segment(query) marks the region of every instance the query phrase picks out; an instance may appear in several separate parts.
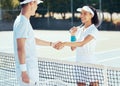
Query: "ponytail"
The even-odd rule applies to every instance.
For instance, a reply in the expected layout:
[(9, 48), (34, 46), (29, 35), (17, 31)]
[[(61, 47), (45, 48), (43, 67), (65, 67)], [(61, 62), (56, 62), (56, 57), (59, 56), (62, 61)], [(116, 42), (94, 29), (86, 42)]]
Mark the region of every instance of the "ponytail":
[(94, 15), (91, 21), (92, 21), (92, 24), (95, 24), (96, 28), (99, 24), (99, 21), (96, 9), (90, 6), (89, 6), (92, 10), (94, 13)]

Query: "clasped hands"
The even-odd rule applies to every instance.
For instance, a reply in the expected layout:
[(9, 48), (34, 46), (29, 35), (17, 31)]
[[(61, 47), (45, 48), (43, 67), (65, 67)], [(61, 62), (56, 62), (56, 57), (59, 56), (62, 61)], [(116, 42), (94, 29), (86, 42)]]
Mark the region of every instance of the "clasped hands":
[(59, 41), (54, 43), (53, 43), (52, 47), (58, 50), (62, 49), (64, 46), (64, 42)]
[[(64, 42), (59, 41), (54, 43), (53, 42), (52, 47), (58, 50), (62, 49), (65, 45), (65, 42)], [(71, 35), (75, 35), (75, 34), (77, 31), (77, 27), (72, 27), (69, 32), (70, 32)], [(76, 47), (71, 47), (71, 49), (72, 51), (76, 49)]]

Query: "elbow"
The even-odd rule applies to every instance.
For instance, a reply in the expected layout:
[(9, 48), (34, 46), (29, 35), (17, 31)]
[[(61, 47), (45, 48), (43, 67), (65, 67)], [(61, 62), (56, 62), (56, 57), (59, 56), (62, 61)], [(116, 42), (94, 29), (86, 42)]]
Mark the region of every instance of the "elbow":
[(85, 46), (83, 45), (85, 44), (81, 44), (81, 47)]
[(84, 42), (80, 42), (78, 45), (78, 47), (82, 47), (86, 44)]
[(79, 47), (83, 47), (84, 45), (85, 44), (80, 44)]

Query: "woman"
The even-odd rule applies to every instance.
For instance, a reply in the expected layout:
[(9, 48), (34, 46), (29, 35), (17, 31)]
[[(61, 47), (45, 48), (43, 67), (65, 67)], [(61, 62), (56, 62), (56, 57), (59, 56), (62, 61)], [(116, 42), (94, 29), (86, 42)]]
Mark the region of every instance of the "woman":
[[(93, 65), (96, 61), (96, 57), (95, 59), (94, 55), (96, 42), (98, 31), (96, 27), (98, 26), (99, 22), (96, 10), (93, 7), (89, 6), (83, 6), (82, 8), (78, 8), (77, 11), (79, 11), (81, 13), (80, 16), (82, 23), (82, 25), (78, 27), (74, 27), (70, 29), (71, 37), (71, 41), (73, 42), (66, 42), (60, 43), (55, 47), (59, 49), (63, 47), (64, 46), (70, 46), (72, 50), (75, 50), (76, 48), (76, 60), (77, 62), (86, 63), (93, 63)], [(95, 80), (94, 82), (92, 82), (91, 81), (90, 86), (98, 86), (98, 84)], [(80, 82), (79, 81), (78, 86), (85, 86), (85, 82)]]

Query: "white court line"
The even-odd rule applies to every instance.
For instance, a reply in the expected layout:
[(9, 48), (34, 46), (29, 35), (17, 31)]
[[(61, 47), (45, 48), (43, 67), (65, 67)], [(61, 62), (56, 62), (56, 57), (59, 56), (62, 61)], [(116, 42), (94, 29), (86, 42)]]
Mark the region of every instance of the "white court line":
[[(112, 49), (114, 50), (110, 50), (96, 53), (96, 57), (97, 55), (98, 57), (104, 59), (99, 61), (97, 62), (104, 62), (117, 59), (120, 59), (120, 52), (119, 54), (120, 50), (120, 49)], [(105, 57), (107, 59), (102, 58)]]
[(110, 38), (99, 38), (98, 41), (110, 40)]
[(118, 49), (114, 49), (106, 51), (96, 52), (96, 56), (98, 54), (102, 54), (110, 52), (120, 51), (120, 48), (116, 48)]
[(120, 55), (119, 57), (115, 57), (107, 59), (105, 59), (97, 62), (101, 62), (99, 63), (104, 62), (113, 60), (117, 59), (120, 59)]
[[(120, 53), (118, 53), (116, 54), (116, 52), (119, 52), (120, 50), (119, 48), (118, 49), (112, 49), (113, 50), (103, 51), (103, 52), (96, 52), (95, 55), (99, 61), (98, 62), (105, 62), (105, 61), (110, 61), (110, 60), (120, 59)], [(70, 56), (70, 57), (63, 58), (62, 60), (72, 61), (75, 62), (76, 58), (75, 56)], [(113, 54), (112, 54), (113, 53)], [(115, 54), (114, 53), (115, 53)]]

